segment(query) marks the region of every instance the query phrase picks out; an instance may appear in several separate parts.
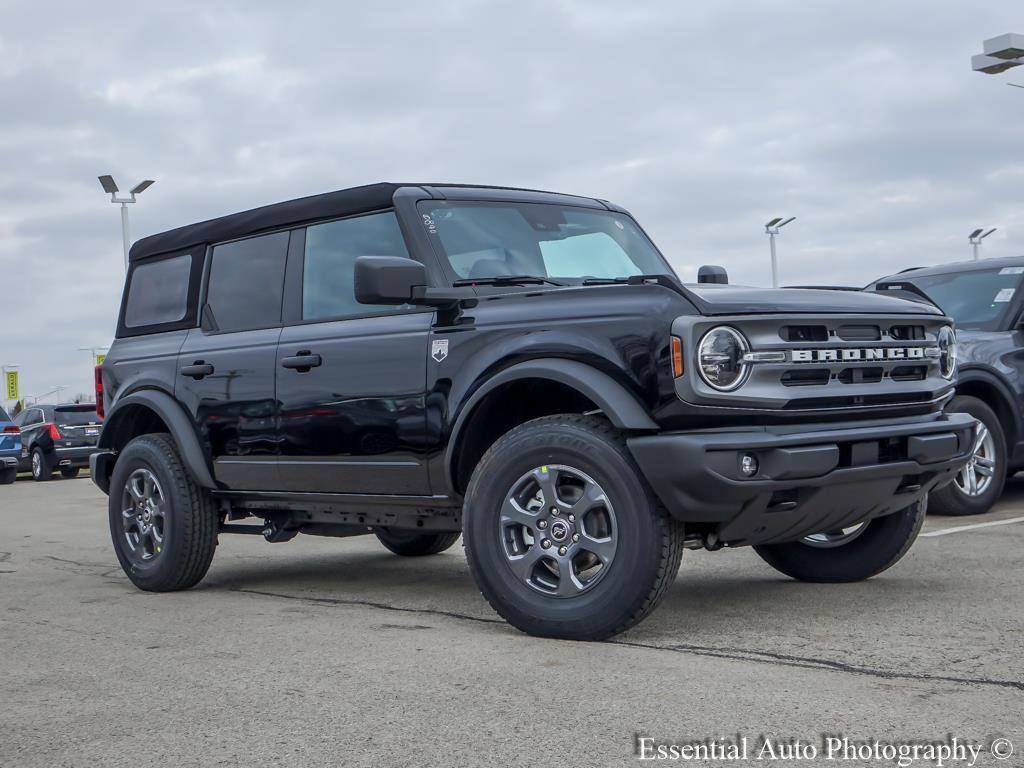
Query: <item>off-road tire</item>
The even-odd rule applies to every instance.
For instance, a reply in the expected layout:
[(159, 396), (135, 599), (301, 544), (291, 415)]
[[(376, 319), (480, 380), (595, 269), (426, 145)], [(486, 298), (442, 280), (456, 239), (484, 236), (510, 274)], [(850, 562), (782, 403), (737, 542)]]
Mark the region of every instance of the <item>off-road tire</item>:
[[(518, 426), (499, 438), (482, 457), (474, 472), (464, 500), (464, 543), (470, 570), (484, 598), (509, 623), (530, 635), (577, 640), (602, 640), (629, 629), (649, 614), (658, 604), (677, 575), (683, 548), (683, 526), (668, 516), (632, 458), (622, 434), (601, 417), (575, 415), (556, 415), (533, 420)], [(586, 473), (603, 488), (616, 512), (617, 549), (605, 575), (589, 589), (575, 596), (558, 598), (538, 592), (513, 573), (500, 538), (500, 510), (507, 494), (523, 474), (547, 465), (567, 465)]]
[(968, 413), (983, 423), (993, 438), (996, 465), (989, 486), (977, 496), (969, 496), (959, 487), (955, 480), (932, 493), (929, 502), (929, 511), (938, 515), (961, 516), (984, 514), (1000, 499), (1007, 475), (1007, 450), (1005, 436), (998, 417), (992, 409), (982, 400), (969, 396), (957, 396), (947, 405), (946, 412)]
[(438, 554), (447, 550), (457, 542), (461, 534), (453, 533), (421, 534), (396, 530), (376, 529), (375, 534), (380, 542), (389, 550), (395, 554), (407, 557), (414, 557)]
[(797, 580), (814, 583), (845, 583), (866, 580), (890, 568), (906, 554), (917, 537), (925, 518), (927, 503), (920, 502), (898, 512), (871, 520), (864, 531), (846, 544), (830, 548), (819, 548), (800, 541), (796, 542), (755, 546), (754, 549), (761, 558), (778, 571)]
[(0, 485), (5, 485), (12, 484), (15, 482), (17, 475), (17, 469), (9, 469), (5, 470), (0, 470)]
[[(166, 434), (148, 434), (132, 439), (119, 456), (111, 476), (108, 515), (114, 549), (123, 570), (134, 585), (145, 591), (162, 592), (188, 589), (198, 583), (206, 573), (211, 563), (217, 542), (218, 514), (214, 501), (208, 492), (195, 483), (184, 468), (171, 437)], [(149, 469), (157, 478), (166, 496), (166, 517), (163, 552), (150, 563), (138, 563), (129, 553), (122, 523), (122, 493), (132, 472), (139, 468)]]
[[(37, 482), (43, 482), (52, 480), (53, 468), (45, 453), (39, 446), (32, 449), (31, 460), (31, 471), (33, 479)], [(36, 458), (36, 457), (38, 457), (38, 464)]]
[(74, 467), (72, 468), (66, 468), (60, 470), (61, 476), (65, 479), (75, 479), (79, 476), (80, 472), (80, 468)]

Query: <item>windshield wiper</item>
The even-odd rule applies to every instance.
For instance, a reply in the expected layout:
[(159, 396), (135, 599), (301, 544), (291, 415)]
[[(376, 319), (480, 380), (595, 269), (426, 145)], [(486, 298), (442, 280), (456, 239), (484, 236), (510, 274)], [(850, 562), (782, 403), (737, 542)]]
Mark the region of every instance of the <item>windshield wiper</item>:
[(582, 279), (581, 284), (585, 286), (621, 284), (639, 285), (651, 283), (663, 284), (667, 284), (671, 282), (671, 278), (666, 275), (650, 274), (643, 274), (641, 275), (626, 276), (611, 278), (598, 278), (594, 277)]
[(479, 285), (488, 285), (497, 286), (512, 285), (535, 284), (548, 284), (556, 286), (564, 286), (564, 284), (548, 278), (538, 276), (522, 275), (503, 275), (487, 277), (459, 279), (453, 282), (453, 287), (461, 287)]

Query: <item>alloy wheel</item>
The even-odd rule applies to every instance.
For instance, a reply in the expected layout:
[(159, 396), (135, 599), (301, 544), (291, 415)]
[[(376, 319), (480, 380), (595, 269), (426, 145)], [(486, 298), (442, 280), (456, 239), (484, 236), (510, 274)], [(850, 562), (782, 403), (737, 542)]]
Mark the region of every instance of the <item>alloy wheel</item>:
[(996, 470), (996, 454), (994, 438), (989, 430), (984, 424), (979, 422), (975, 437), (971, 458), (956, 476), (955, 482), (960, 491), (969, 497), (976, 497), (985, 493), (991, 484)]
[(500, 511), (499, 535), (508, 566), (519, 579), (538, 592), (557, 598), (575, 597), (593, 588), (609, 570), (617, 549), (617, 527), (614, 509), (606, 493), (595, 480), (580, 470), (564, 465), (546, 465), (531, 470), (517, 480), (506, 495)]
[(158, 479), (152, 471), (146, 468), (140, 468), (133, 471), (126, 481), (122, 493), (122, 521), (124, 536), (128, 545), (130, 556), (138, 562), (150, 562), (163, 552), (166, 532), (166, 501)]

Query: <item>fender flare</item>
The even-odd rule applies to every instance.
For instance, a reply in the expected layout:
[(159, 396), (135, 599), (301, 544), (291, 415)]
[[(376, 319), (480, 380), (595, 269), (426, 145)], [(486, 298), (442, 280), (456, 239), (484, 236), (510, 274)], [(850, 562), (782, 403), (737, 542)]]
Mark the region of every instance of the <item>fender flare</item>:
[(621, 429), (645, 431), (657, 431), (659, 427), (639, 400), (627, 388), (607, 374), (589, 365), (577, 361), (555, 358), (542, 358), (513, 365), (490, 377), (465, 401), (451, 429), (445, 454), (445, 471), (448, 482), (452, 483), (455, 456), (465, 424), (480, 402), (491, 392), (501, 386), (517, 380), (530, 379), (546, 379), (572, 387), (596, 404), (613, 425)]
[(166, 424), (175, 443), (180, 459), (195, 482), (204, 488), (217, 489), (218, 485), (214, 480), (198, 437), (192, 420), (181, 406), (169, 395), (159, 390), (151, 389), (143, 389), (131, 393), (118, 400), (105, 419), (105, 425), (99, 441), (99, 447), (110, 450), (108, 427), (116, 422), (117, 414), (130, 406), (140, 406), (150, 409)]
[[(1018, 437), (1021, 433), (1021, 413), (1019, 408), (1015, 405), (1016, 399), (1010, 388), (997, 373), (985, 367), (978, 366), (958, 369), (955, 384), (955, 389), (959, 389), (961, 385), (977, 382), (983, 382), (997, 391), (1007, 406), (1009, 411), (1014, 415), (1015, 423), (1013, 424), (1014, 432)], [(1012, 452), (1014, 446), (1010, 445), (1006, 448)]]

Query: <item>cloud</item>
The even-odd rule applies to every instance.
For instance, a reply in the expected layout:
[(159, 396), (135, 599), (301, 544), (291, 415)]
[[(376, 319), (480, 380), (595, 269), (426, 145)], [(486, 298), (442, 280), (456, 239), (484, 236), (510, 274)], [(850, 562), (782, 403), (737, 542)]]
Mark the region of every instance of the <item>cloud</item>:
[(1017, 202), (1023, 177), (1018, 128), (1024, 93), (1003, 84), (1013, 76), (987, 77), (970, 72), (968, 61), (984, 38), (1011, 30), (1019, 15), (1015, 4), (729, 2), (632, 4), (576, 0), (509, 3), (441, 0), (376, 4), (242, 2), (209, 4), (185, 12), (173, 4), (8, 4), (0, 37), (0, 266), (5, 288), (0, 361), (20, 363), (29, 393), (65, 383), (86, 391), (90, 373), (77, 346), (105, 344), (111, 336), (122, 280), (119, 218), (94, 179), (109, 171), (125, 186), (147, 177), (158, 181), (130, 211), (135, 236), (278, 200), (378, 180), (453, 181), (547, 188), (611, 199), (631, 209), (686, 279), (703, 263), (723, 263), (736, 283), (765, 284), (770, 279), (763, 222), (775, 215), (798, 216), (778, 239), (784, 282), (860, 284), (904, 266), (950, 261), (969, 256), (966, 234), (976, 226), (999, 226), (985, 246), (989, 255), (1024, 252), (1024, 221)]

